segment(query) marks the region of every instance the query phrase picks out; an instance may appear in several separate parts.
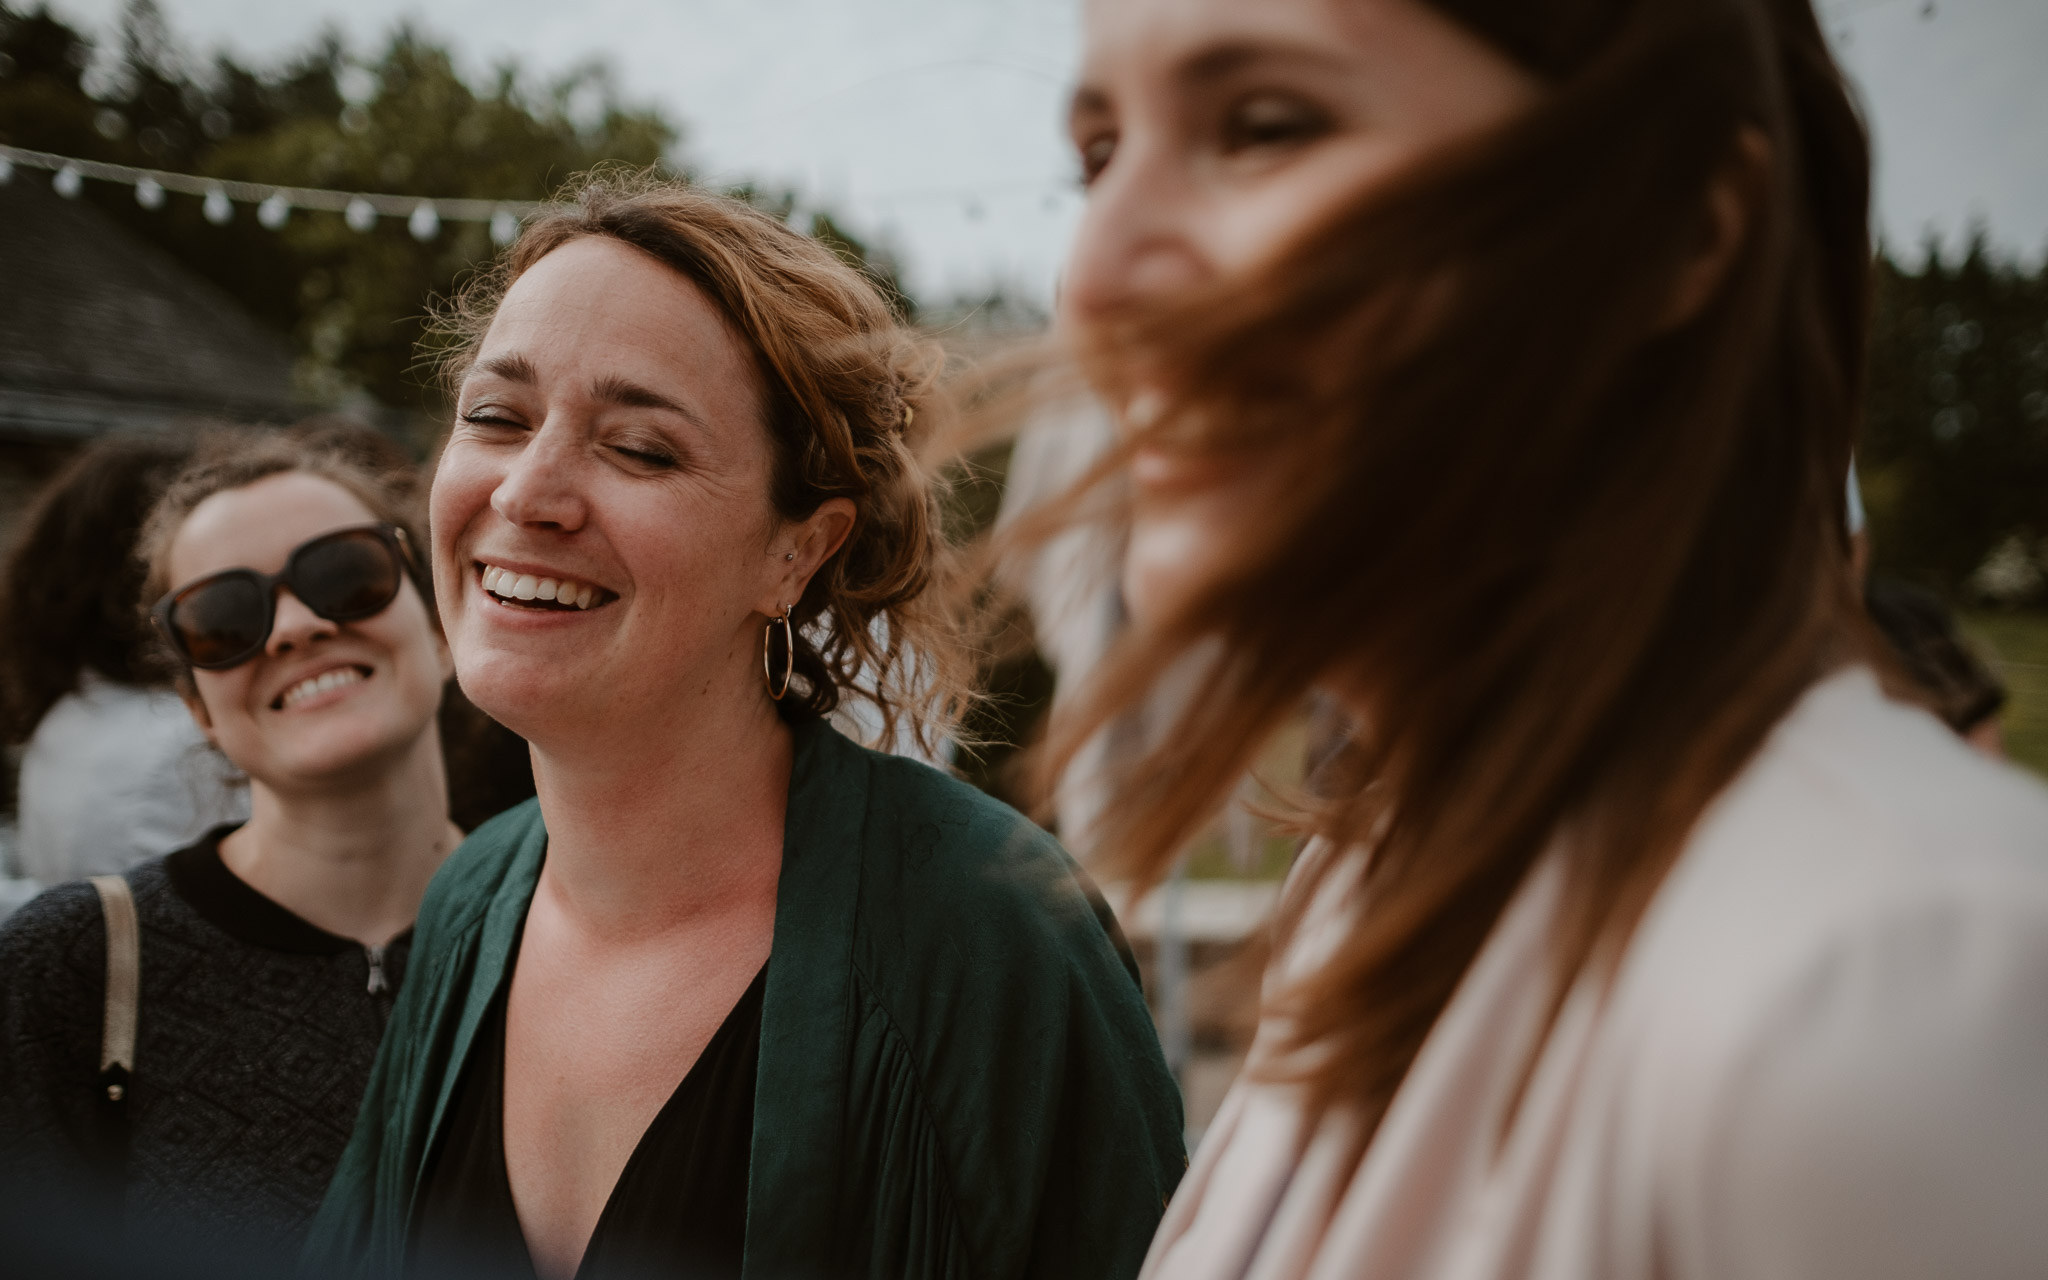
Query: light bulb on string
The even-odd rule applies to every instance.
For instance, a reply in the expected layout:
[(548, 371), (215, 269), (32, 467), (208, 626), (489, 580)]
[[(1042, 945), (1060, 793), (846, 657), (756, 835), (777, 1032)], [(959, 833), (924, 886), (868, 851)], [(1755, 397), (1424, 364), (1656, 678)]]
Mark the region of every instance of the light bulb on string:
[(202, 213), (208, 222), (217, 226), (226, 224), (232, 219), (233, 213), (232, 203), (224, 190), (217, 185), (208, 188), (202, 204)]
[(377, 213), (369, 201), (359, 195), (350, 200), (344, 211), (344, 219), (347, 226), (358, 233), (366, 233), (372, 229), (376, 223)]
[(501, 248), (509, 245), (517, 238), (520, 227), (519, 219), (508, 209), (500, 208), (493, 212), (489, 225), (490, 234), (493, 244)]
[(161, 208), (165, 199), (164, 189), (153, 177), (144, 176), (137, 181), (135, 187), (135, 199), (140, 206), (146, 209), (155, 210)]
[(274, 192), (259, 205), (257, 213), (258, 221), (265, 229), (275, 231), (283, 227), (288, 219), (291, 205), (282, 192)]
[(415, 208), (408, 219), (408, 230), (415, 239), (422, 242), (430, 241), (437, 235), (440, 228), (440, 218), (432, 201), (421, 201)]
[(68, 199), (77, 198), (82, 188), (82, 176), (76, 167), (67, 164), (58, 171), (52, 181), (53, 189), (61, 196)]

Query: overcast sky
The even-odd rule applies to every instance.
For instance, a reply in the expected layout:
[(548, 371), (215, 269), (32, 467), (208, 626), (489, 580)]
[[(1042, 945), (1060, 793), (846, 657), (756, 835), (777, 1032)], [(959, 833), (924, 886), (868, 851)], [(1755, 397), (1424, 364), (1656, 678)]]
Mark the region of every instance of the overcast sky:
[[(177, 35), (198, 53), (222, 45), (259, 64), (306, 42), (330, 23), (366, 53), (403, 17), (450, 42), (474, 72), (508, 56), (541, 73), (596, 57), (612, 64), (630, 95), (664, 105), (689, 131), (681, 158), (712, 179), (756, 178), (798, 185), (899, 251), (915, 291), (931, 299), (1005, 282), (1046, 299), (1080, 204), (1059, 122), (1076, 61), (1078, 0), (308, 0), (160, 0)], [(1952, 239), (1980, 219), (2006, 251), (2039, 261), (2048, 240), (2048, 0), (1823, 0), (1840, 53), (1864, 95), (1878, 145), (1878, 226), (1892, 244), (1913, 249), (1930, 227)], [(123, 0), (55, 0), (53, 7), (92, 30), (111, 31)]]

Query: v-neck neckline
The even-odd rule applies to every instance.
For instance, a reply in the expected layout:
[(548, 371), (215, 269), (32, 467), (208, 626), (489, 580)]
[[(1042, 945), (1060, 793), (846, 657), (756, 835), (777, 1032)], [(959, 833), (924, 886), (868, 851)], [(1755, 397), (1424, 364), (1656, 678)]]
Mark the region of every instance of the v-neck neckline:
[[(598, 1280), (606, 1275), (656, 1273), (687, 1257), (695, 1275), (730, 1252), (730, 1275), (738, 1276), (742, 1259), (754, 1091), (768, 966), (765, 962), (636, 1141), (585, 1241), (574, 1280)], [(520, 945), (515, 937), (504, 975), (475, 1038), (461, 1091), (450, 1116), (460, 1118), (445, 1134), (443, 1145), (471, 1146), (471, 1151), (438, 1150), (426, 1171), (429, 1184), (452, 1178), (445, 1218), (431, 1207), (417, 1227), (426, 1248), (437, 1257), (448, 1250), (472, 1247), (499, 1267), (539, 1280), (512, 1192), (504, 1135), (504, 1092), (510, 983)], [(740, 1215), (731, 1221), (702, 1211), (707, 1200), (736, 1203)], [(637, 1222), (651, 1202), (664, 1205), (658, 1222)], [(678, 1218), (672, 1206), (689, 1203), (695, 1216)], [(431, 1191), (429, 1202), (444, 1203)]]

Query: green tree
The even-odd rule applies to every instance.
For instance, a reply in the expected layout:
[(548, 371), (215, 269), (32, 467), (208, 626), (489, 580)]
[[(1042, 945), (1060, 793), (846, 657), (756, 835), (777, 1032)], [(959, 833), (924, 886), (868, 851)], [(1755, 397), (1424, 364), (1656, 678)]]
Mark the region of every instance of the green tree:
[(2024, 605), (2048, 597), (2048, 362), (2048, 260), (2032, 271), (1994, 256), (1979, 233), (1959, 261), (1947, 262), (1932, 244), (1921, 269), (1910, 272), (1882, 254), (1877, 262), (1866, 423), (1858, 470), (1869, 507), (1874, 564), (1960, 599)]
[[(153, 0), (131, 0), (121, 24), (118, 58), (105, 88), (87, 85), (93, 43), (44, 10), (19, 15), (0, 7), (0, 142), (85, 158), (261, 183), (440, 197), (528, 200), (546, 197), (575, 172), (606, 162), (653, 166), (674, 150), (681, 130), (657, 110), (626, 103), (602, 65), (538, 83), (507, 64), (480, 90), (458, 76), (448, 50), (409, 27), (396, 29), (376, 57), (358, 61), (332, 33), (272, 69), (249, 68), (219, 54), (201, 72), (180, 52)], [(206, 219), (199, 198), (169, 194), (158, 208), (142, 208), (130, 187), (89, 182), (84, 195), (221, 286), (258, 316), (299, 339), (308, 402), (335, 405), (365, 392), (387, 406), (431, 412), (439, 397), (414, 369), (428, 299), (448, 292), (493, 249), (487, 227), (448, 222), (424, 242), (389, 217), (359, 234), (335, 214), (295, 210), (283, 228), (265, 229), (248, 206), (237, 205), (223, 225)]]

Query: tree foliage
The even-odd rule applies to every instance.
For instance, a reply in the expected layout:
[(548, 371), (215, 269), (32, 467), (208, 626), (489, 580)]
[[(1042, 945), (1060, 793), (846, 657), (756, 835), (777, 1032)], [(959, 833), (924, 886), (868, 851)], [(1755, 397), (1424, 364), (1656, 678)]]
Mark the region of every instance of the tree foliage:
[[(539, 83), (508, 63), (480, 88), (460, 77), (448, 50), (410, 27), (398, 27), (374, 56), (358, 59), (334, 34), (269, 68), (245, 66), (223, 53), (201, 63), (182, 54), (152, 0), (130, 0), (113, 59), (98, 63), (92, 41), (45, 10), (20, 15), (0, 7), (0, 141), (65, 155), (260, 183), (429, 196), (519, 200), (545, 198), (572, 174), (604, 161), (653, 166), (677, 146), (680, 129), (656, 109), (626, 103), (602, 65)], [(368, 234), (350, 230), (338, 214), (294, 210), (281, 230), (266, 230), (245, 205), (223, 226), (206, 221), (198, 198), (170, 194), (160, 209), (142, 209), (127, 186), (87, 182), (84, 196), (222, 287), (262, 319), (295, 337), (303, 353), (299, 377), (311, 402), (334, 404), (365, 392), (387, 405), (429, 410), (437, 398), (413, 370), (425, 305), (493, 251), (483, 224), (449, 223), (423, 244), (398, 219), (381, 219)]]
[(1959, 261), (1946, 261), (1932, 244), (1919, 271), (1907, 270), (1884, 255), (1877, 262), (1866, 424), (1859, 460), (1876, 566), (1961, 599), (2014, 606), (2048, 599), (2048, 260), (2031, 272), (1995, 256), (1979, 233)]

